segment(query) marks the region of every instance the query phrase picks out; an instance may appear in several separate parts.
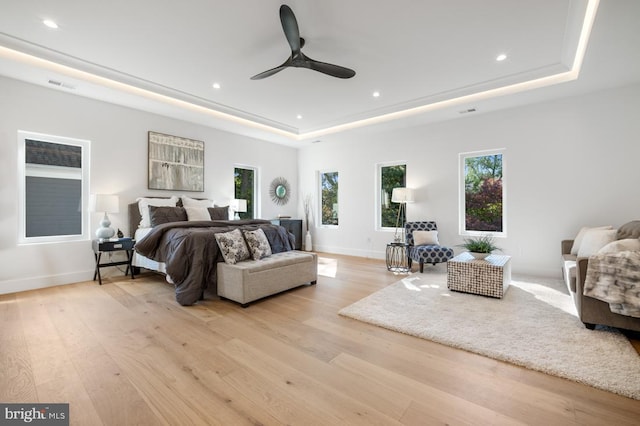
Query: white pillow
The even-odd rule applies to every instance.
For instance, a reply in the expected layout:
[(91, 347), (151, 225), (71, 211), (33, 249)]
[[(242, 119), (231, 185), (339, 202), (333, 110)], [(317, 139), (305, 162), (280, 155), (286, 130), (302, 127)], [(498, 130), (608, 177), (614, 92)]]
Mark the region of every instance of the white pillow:
[(580, 257), (589, 257), (597, 253), (602, 248), (611, 242), (615, 241), (617, 230), (591, 229), (585, 233), (580, 245), (577, 256)]
[(582, 227), (574, 239), (574, 242), (571, 249), (570, 254), (577, 255), (583, 238), (587, 231), (592, 229), (596, 230), (598, 229), (609, 230), (613, 227), (609, 225), (610, 226), (588, 227)]
[(213, 200), (206, 199), (202, 200), (198, 200), (185, 196), (181, 196), (182, 203), (183, 207), (213, 207), (214, 205)]
[(189, 221), (210, 221), (211, 217), (207, 207), (184, 207)]
[(640, 251), (640, 239), (627, 239), (617, 240), (607, 244), (598, 251), (598, 254), (609, 253), (617, 253), (623, 251)]
[(429, 231), (413, 231), (414, 245), (439, 245), (438, 238), (438, 231), (434, 230)]
[(137, 198), (136, 200), (138, 203), (139, 210), (141, 217), (141, 221), (139, 225), (140, 228), (147, 228), (151, 227), (150, 215), (148, 206), (151, 205), (158, 207), (175, 207), (178, 200), (178, 196), (173, 196), (167, 199), (163, 198)]

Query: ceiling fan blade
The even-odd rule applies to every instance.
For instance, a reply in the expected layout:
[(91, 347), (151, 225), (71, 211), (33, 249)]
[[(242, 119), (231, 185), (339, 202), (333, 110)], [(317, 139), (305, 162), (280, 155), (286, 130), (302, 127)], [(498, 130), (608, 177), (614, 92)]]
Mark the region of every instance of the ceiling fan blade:
[(346, 79), (354, 77), (356, 73), (354, 70), (344, 67), (336, 65), (314, 60), (304, 56), (310, 69), (338, 78)]
[(294, 55), (300, 53), (301, 45), (301, 41), (297, 21), (293, 12), (287, 5), (282, 5), (280, 8), (280, 17), (283, 30), (289, 44)]
[(260, 73), (251, 77), (250, 79), (253, 80), (259, 80), (273, 75), (283, 70), (289, 66), (288, 61), (283, 64), (279, 66), (266, 71)]

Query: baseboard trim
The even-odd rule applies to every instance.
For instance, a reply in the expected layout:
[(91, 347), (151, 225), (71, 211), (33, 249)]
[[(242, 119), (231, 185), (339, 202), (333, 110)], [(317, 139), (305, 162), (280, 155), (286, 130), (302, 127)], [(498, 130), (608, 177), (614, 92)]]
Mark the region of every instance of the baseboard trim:
[(48, 276), (33, 277), (17, 280), (10, 280), (0, 281), (0, 294), (8, 294), (57, 286), (87, 281), (91, 280), (93, 276), (93, 270), (89, 271), (82, 271), (65, 274)]

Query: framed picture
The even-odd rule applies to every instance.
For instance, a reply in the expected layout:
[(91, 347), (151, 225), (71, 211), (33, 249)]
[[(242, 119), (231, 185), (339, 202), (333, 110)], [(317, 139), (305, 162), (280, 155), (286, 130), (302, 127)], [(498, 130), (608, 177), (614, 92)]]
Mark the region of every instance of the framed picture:
[(204, 142), (155, 132), (149, 130), (148, 135), (148, 189), (200, 192), (204, 191)]

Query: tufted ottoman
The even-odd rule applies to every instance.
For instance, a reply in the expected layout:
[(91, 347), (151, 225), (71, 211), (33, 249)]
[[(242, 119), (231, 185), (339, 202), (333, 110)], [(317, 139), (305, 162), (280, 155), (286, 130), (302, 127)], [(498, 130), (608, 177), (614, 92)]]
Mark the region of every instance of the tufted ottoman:
[(285, 251), (287, 252), (276, 253), (263, 259), (242, 261), (235, 264), (228, 264), (220, 261), (217, 266), (217, 291), (219, 296), (239, 303), (246, 308), (250, 302), (308, 283), (315, 284), (317, 280), (317, 254), (298, 251)]

